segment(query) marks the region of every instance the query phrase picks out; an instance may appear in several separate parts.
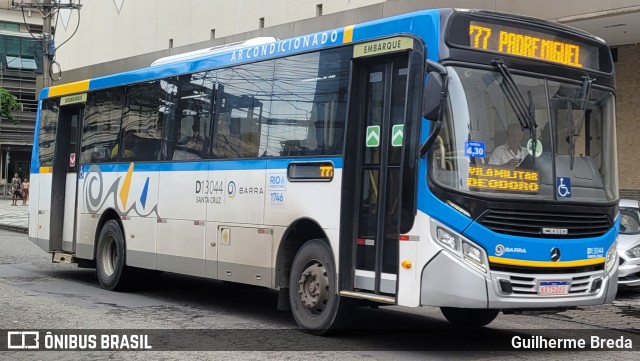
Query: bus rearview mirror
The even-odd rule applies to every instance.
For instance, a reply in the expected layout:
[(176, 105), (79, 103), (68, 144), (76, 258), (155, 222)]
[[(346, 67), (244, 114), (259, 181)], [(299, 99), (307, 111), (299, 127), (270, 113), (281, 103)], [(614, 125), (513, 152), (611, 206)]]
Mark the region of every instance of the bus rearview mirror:
[(428, 74), (428, 79), (423, 95), (423, 116), (428, 119), (434, 121), (440, 120), (439, 116), (444, 85), (444, 76), (437, 72), (433, 71)]

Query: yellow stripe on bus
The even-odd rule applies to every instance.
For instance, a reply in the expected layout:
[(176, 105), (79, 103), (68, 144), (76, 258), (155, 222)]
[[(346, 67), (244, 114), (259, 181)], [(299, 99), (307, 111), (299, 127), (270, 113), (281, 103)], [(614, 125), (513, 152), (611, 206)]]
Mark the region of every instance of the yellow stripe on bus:
[(133, 170), (134, 168), (134, 163), (130, 163), (127, 174), (126, 175), (120, 194), (120, 198), (123, 205), (123, 208), (126, 209), (127, 202), (131, 183)]
[(90, 80), (84, 80), (80, 81), (51, 87), (50, 86), (48, 96), (51, 97), (65, 95), (75, 93), (86, 92), (89, 88), (89, 84)]
[(349, 25), (344, 28), (343, 43), (348, 43), (352, 42), (353, 38), (353, 33), (354, 25)]
[(53, 167), (51, 166), (44, 166), (39, 168), (39, 173), (43, 174), (44, 173), (52, 173), (53, 169)]
[(497, 257), (493, 256), (489, 256), (489, 263), (515, 266), (538, 267), (560, 268), (565, 267), (576, 267), (583, 266), (596, 265), (601, 264), (605, 262), (605, 258), (598, 258), (581, 260), (552, 262), (550, 261), (537, 261), (521, 260)]

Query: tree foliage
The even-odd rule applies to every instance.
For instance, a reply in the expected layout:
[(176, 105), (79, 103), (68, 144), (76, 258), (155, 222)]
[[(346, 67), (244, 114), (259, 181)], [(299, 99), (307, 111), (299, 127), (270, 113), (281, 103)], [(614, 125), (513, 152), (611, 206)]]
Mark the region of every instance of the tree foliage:
[(0, 87), (0, 120), (7, 120), (14, 123), (17, 123), (17, 120), (12, 117), (12, 112), (20, 109), (20, 104), (15, 96), (4, 89), (5, 88)]

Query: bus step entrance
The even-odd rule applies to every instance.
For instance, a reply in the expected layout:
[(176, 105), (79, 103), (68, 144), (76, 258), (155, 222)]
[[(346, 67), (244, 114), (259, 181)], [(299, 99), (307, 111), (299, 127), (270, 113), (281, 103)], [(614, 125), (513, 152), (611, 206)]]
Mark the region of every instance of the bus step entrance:
[(341, 291), (338, 293), (342, 296), (346, 297), (364, 299), (381, 303), (392, 304), (396, 304), (396, 298), (390, 296), (378, 295), (365, 292)]
[(69, 264), (74, 262), (73, 255), (71, 254), (66, 253), (62, 252), (54, 252), (53, 255), (52, 262), (55, 263), (67, 263)]

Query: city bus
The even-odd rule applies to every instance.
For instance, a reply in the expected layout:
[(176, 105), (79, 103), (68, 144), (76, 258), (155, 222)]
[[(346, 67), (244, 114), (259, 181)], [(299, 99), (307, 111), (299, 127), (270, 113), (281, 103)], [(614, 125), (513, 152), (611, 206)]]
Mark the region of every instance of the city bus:
[(77, 263), (81, 267), (95, 267), (99, 285), (108, 290), (127, 289), (145, 272), (163, 271), (277, 289), (279, 309), (291, 310), (300, 328), (318, 334), (347, 325), (352, 306), (438, 306), (447, 320), (458, 325), (480, 327), (491, 323), (498, 314), (556, 310), (611, 302), (616, 295), (618, 212), (614, 71), (611, 53), (603, 40), (575, 28), (533, 18), (488, 11), (443, 9), (426, 10), (286, 39), (262, 38), (162, 59), (145, 68), (42, 89), (32, 159), (29, 238), (57, 261)]

